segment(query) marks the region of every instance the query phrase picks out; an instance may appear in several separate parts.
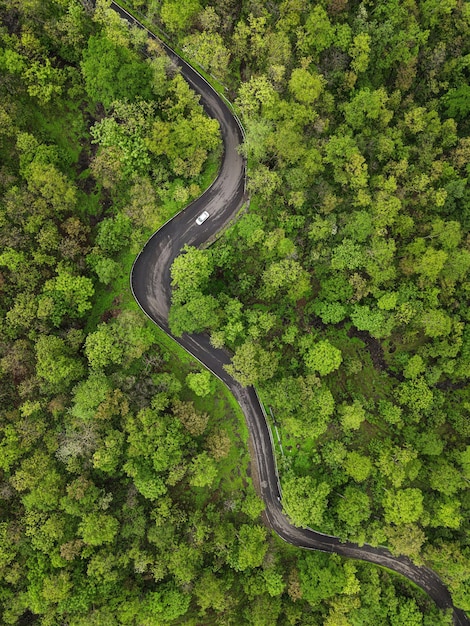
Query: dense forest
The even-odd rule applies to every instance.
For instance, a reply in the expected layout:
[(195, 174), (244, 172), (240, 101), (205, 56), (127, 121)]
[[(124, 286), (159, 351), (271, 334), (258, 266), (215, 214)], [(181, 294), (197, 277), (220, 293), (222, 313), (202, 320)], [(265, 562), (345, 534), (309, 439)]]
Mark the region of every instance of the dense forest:
[[(427, 596), (400, 577), (368, 564), (288, 547), (267, 529), (252, 480), (244, 418), (225, 389), (146, 319), (129, 292), (129, 271), (147, 236), (212, 182), (220, 159), (221, 141), (217, 122), (206, 117), (198, 100), (158, 45), (122, 22), (105, 1), (51, 0), (0, 0), (0, 623), (84, 626), (185, 624), (355, 626), (375, 623), (393, 626), (438, 626), (452, 623)], [(468, 373), (470, 365), (469, 287), (470, 227), (470, 4), (458, 0), (390, 2), (219, 0), (134, 0), (129, 4), (224, 86), (245, 126), (250, 202), (240, 219), (210, 249), (189, 249), (173, 265), (172, 332), (208, 331), (214, 346), (226, 346), (234, 353), (230, 372), (243, 384), (256, 384), (280, 431), (282, 448), (277, 449), (285, 511), (293, 522), (361, 543), (386, 546), (436, 570), (449, 587), (456, 605), (470, 611), (468, 530), (470, 462)]]

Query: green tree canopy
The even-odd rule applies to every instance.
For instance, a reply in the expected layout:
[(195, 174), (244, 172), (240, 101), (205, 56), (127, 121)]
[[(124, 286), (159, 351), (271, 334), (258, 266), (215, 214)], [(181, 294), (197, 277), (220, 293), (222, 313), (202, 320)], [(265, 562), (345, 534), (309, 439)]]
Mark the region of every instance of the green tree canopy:
[(140, 62), (136, 54), (129, 49), (119, 45), (102, 35), (94, 35), (89, 39), (87, 47), (83, 52), (83, 59), (81, 66), (88, 95), (95, 102), (102, 102), (106, 108), (110, 107), (115, 100), (132, 100), (136, 98), (151, 99), (152, 95), (151, 88), (151, 67)]
[(342, 355), (340, 350), (334, 346), (327, 340), (321, 340), (307, 350), (304, 357), (305, 363), (308, 369), (319, 372), (323, 376), (328, 374), (338, 369), (342, 362)]

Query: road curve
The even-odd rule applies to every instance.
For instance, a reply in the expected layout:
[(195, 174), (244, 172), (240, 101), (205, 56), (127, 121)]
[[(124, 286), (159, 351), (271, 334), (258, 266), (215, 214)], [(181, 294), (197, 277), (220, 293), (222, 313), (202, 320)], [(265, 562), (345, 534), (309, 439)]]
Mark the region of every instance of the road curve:
[[(132, 291), (139, 305), (149, 318), (172, 337), (168, 324), (168, 315), (171, 301), (170, 270), (172, 263), (184, 245), (202, 246), (234, 218), (245, 200), (245, 162), (236, 149), (243, 140), (242, 128), (227, 105), (204, 78), (152, 33), (146, 29), (149, 35), (163, 45), (168, 55), (194, 90), (200, 95), (201, 103), (208, 114), (219, 121), (224, 147), (223, 158), (217, 179), (206, 192), (158, 230), (149, 240), (135, 261), (130, 278)], [(425, 567), (418, 567), (405, 557), (393, 557), (387, 549), (341, 542), (339, 538), (311, 530), (293, 526), (282, 512), (280, 489), (270, 432), (255, 389), (251, 387), (243, 388), (222, 367), (230, 362), (229, 352), (213, 348), (207, 336), (203, 335), (185, 335), (175, 340), (226, 384), (236, 398), (244, 413), (250, 434), (257, 466), (261, 495), (266, 506), (265, 515), (270, 526), (283, 540), (301, 548), (319, 550), (374, 563), (404, 575), (428, 593), (440, 608), (453, 610), (453, 621), (456, 626), (470, 626), (470, 620), (463, 611), (454, 607), (449, 591), (436, 573)], [(145, 28), (139, 21), (113, 1), (110, 7), (130, 23)], [(211, 217), (201, 226), (197, 226), (194, 219), (206, 209)]]

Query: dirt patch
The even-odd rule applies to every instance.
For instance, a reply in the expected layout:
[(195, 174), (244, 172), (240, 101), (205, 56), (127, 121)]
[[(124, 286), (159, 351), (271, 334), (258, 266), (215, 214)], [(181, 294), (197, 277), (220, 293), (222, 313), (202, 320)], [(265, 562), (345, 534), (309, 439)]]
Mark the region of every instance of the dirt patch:
[(117, 317), (121, 314), (121, 310), (119, 307), (123, 299), (122, 295), (117, 295), (114, 299), (112, 304), (113, 308), (107, 310), (102, 314), (101, 319), (102, 322), (107, 322), (112, 319)]
[(88, 169), (90, 163), (90, 159), (88, 149), (85, 147), (83, 147), (79, 155), (76, 165), (76, 170), (78, 175), (80, 175), (84, 170)]
[(369, 352), (373, 364), (376, 369), (382, 371), (389, 371), (384, 356), (383, 348), (378, 340), (372, 337), (365, 331), (360, 331), (353, 327), (348, 330), (348, 337), (352, 338), (355, 337), (361, 340), (366, 346)]
[(458, 390), (461, 389), (466, 388), (469, 382), (468, 378), (458, 382), (453, 382), (449, 380), (442, 381), (435, 384), (435, 388), (446, 391)]

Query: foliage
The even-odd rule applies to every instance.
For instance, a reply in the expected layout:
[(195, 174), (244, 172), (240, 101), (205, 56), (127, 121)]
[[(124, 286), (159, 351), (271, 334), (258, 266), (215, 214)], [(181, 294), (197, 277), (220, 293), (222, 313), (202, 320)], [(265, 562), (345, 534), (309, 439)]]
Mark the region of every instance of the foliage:
[[(226, 77), (247, 131), (242, 151), (248, 160), (249, 211), (207, 251), (201, 252), (179, 277), (171, 315), (175, 331), (209, 331), (213, 345), (230, 349), (233, 355), (227, 370), (242, 385), (257, 385), (274, 412), (287, 459), (280, 466), (286, 513), (299, 525), (316, 524), (326, 531), (361, 543), (384, 544), (423, 563), (426, 546), (463, 542), (469, 503), (463, 496), (463, 467), (454, 461), (468, 446), (468, 315), (464, 303), (468, 300), (469, 156), (465, 96), (468, 88), (469, 12), (461, 3), (414, 2), (406, 9), (394, 3), (298, 2), (244, 7), (238, 15), (214, 0), (201, 14), (201, 21), (186, 40), (209, 37), (217, 20), (231, 16), (220, 30), (223, 45), (232, 53)], [(389, 622), (415, 619), (411, 604)], [(331, 623), (340, 623), (339, 609), (332, 610)], [(444, 577), (447, 567), (440, 559), (435, 563)], [(184, 256), (175, 262), (175, 272), (185, 263)], [(400, 528), (408, 531), (407, 541), (400, 539)], [(324, 459), (330, 470), (327, 474), (318, 459)], [(204, 276), (190, 278), (201, 267)], [(467, 593), (462, 582), (458, 594)]]
[[(54, 2), (3, 0), (0, 34), (0, 236), (1, 340), (0, 345), (0, 621), (6, 623), (76, 624), (234, 623), (239, 624), (450, 624), (424, 595), (384, 571), (321, 554), (295, 552), (276, 541), (262, 524), (262, 508), (248, 477), (245, 431), (208, 376), (156, 346), (157, 333), (131, 303), (127, 271), (149, 233), (206, 184), (200, 176), (221, 145), (218, 124), (206, 116), (195, 95), (156, 43), (125, 25), (103, 0)], [(314, 2), (252, 3), (135, 0), (134, 5), (162, 23), (196, 59), (227, 81), (247, 130), (251, 208), (210, 250), (187, 249), (174, 263), (173, 332), (209, 329), (213, 343), (234, 350), (230, 370), (242, 384), (256, 383), (273, 409), (284, 445), (283, 506), (292, 520), (355, 541), (382, 544), (440, 571), (458, 605), (468, 609), (468, 500), (464, 493), (468, 472), (468, 316), (469, 140), (465, 102), (470, 11), (458, 2), (376, 3)]]

